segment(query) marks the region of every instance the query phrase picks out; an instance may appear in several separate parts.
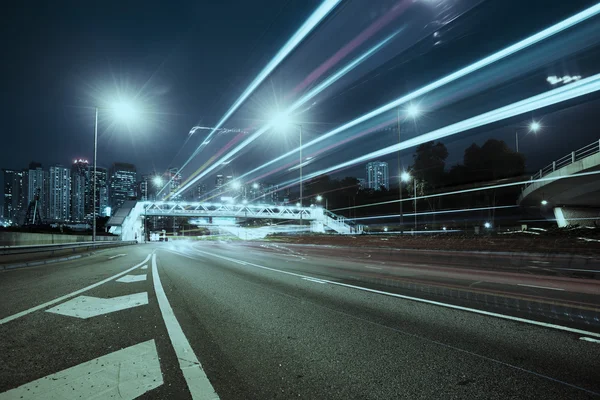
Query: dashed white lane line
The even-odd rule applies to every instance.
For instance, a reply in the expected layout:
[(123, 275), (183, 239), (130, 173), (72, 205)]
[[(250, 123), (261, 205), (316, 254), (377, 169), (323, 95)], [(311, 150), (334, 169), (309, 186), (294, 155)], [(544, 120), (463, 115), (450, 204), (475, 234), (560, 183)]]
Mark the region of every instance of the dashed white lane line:
[(143, 270), (147, 270), (148, 266), (146, 265), (143, 266), (139, 269)]
[(117, 282), (126, 283), (131, 283), (135, 282), (146, 281), (148, 275), (144, 274), (142, 275), (126, 275), (116, 280)]
[(580, 340), (596, 343), (600, 343), (600, 340), (592, 338), (586, 337), (580, 337)]
[(533, 288), (544, 289), (560, 291), (564, 291), (566, 289), (561, 288), (551, 287), (540, 286), (536, 285), (524, 284), (517, 284), (517, 286), (528, 287)]
[(364, 267), (368, 269), (380, 270), (382, 269), (381, 267), (365, 266)]
[(79, 296), (64, 303), (58, 305), (45, 311), (52, 313), (85, 319), (105, 314), (123, 310), (148, 304), (148, 295), (146, 292), (136, 293), (136, 294), (121, 296), (110, 298), (102, 298), (86, 296)]
[[(320, 279), (327, 283), (340, 286), (388, 296), (410, 300), (418, 302), (440, 306), (503, 319), (530, 324), (543, 327), (600, 338), (600, 333), (591, 332), (559, 325), (517, 317), (451, 304), (410, 296), (363, 287), (325, 279)], [(309, 276), (268, 267), (248, 262), (246, 262), (247, 265), (262, 269), (302, 278), (306, 278), (317, 279)], [(231, 258), (200, 250), (196, 250), (196, 252), (222, 259), (235, 262), (240, 261)]]
[(114, 279), (124, 275), (147, 263), (151, 255), (148, 255), (144, 261), (122, 272), (100, 281), (96, 283), (70, 293), (52, 300), (33, 307), (23, 311), (4, 318), (0, 320), (0, 325), (4, 324), (11, 321), (31, 313), (63, 301), (70, 298), (97, 287)]
[(126, 400), (132, 400), (162, 385), (163, 381), (155, 340), (149, 340), (108, 354), (36, 380), (0, 394), (0, 400), (23, 399), (33, 399), (37, 400), (56, 399), (73, 400), (78, 399), (116, 398)]
[(175, 316), (172, 308), (167, 298), (158, 274), (156, 260), (156, 254), (152, 254), (152, 274), (154, 286), (160, 310), (167, 329), (168, 334), (178, 359), (180, 368), (185, 379), (189, 390), (193, 399), (199, 399), (206, 400), (219, 398), (208, 378)]
[(535, 260), (530, 261), (533, 263), (544, 264), (548, 264), (551, 262), (547, 261), (543, 261)]
[(119, 257), (126, 256), (126, 254), (119, 254), (115, 255), (107, 258), (110, 259), (111, 259), (111, 260)]

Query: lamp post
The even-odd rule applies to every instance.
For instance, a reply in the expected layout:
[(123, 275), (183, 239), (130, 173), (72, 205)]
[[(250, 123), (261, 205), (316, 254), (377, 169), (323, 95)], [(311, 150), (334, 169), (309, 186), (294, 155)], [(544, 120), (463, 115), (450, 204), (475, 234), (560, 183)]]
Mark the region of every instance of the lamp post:
[(97, 236), (96, 232), (97, 224), (96, 220), (97, 216), (96, 205), (97, 207), (97, 153), (98, 131), (98, 116), (100, 110), (105, 110), (113, 112), (117, 118), (122, 120), (127, 119), (131, 119), (137, 112), (131, 103), (120, 101), (109, 107), (94, 107), (95, 111), (94, 134), (94, 146), (93, 169), (93, 187), (92, 216), (93, 220), (92, 225), (92, 241), (95, 242)]
[[(403, 226), (403, 216), (402, 185), (402, 181), (406, 182), (410, 180), (410, 176), (407, 172), (403, 172), (398, 174), (399, 193), (399, 201), (400, 229), (401, 235), (404, 231)], [(410, 104), (405, 111), (407, 115), (413, 119), (413, 120), (417, 118), (421, 115), (421, 111), (417, 104)], [(398, 144), (402, 143), (401, 142), (401, 110), (402, 109), (398, 108), (397, 113), (397, 122)], [(401, 166), (400, 149), (397, 153), (398, 171), (400, 171)]]
[[(529, 126), (529, 132), (537, 133), (541, 128), (541, 124), (540, 123), (536, 121), (532, 121)], [(515, 132), (515, 134), (516, 152), (519, 152), (519, 132), (518, 128)]]
[[(299, 194), (300, 192), (299, 199), (300, 207), (302, 206), (303, 196), (303, 168), (302, 138), (303, 128), (302, 124), (295, 123), (291, 121), (290, 116), (284, 113), (277, 112), (272, 119), (271, 125), (285, 130), (288, 126), (294, 126), (298, 128), (299, 132), (299, 175), (300, 185)], [(303, 226), (303, 213), (301, 209), (300, 214), (300, 225)]]

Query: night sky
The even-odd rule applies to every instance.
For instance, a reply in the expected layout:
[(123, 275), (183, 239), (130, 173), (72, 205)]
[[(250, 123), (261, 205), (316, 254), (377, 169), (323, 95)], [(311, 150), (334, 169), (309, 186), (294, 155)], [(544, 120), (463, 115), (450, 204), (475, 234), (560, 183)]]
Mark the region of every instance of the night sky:
[[(107, 111), (100, 114), (99, 165), (108, 166), (115, 161), (133, 162), (142, 174), (182, 165), (203, 138), (186, 138), (193, 125), (214, 126), (249, 83), (320, 3), (316, 0), (219, 1), (139, 1), (87, 3), (77, 2), (25, 2), (4, 9), (0, 30), (3, 40), (2, 89), (2, 146), (0, 150), (0, 168), (25, 168), (30, 161), (69, 165), (73, 158), (93, 158), (93, 107), (118, 96), (132, 96), (145, 107), (142, 123), (117, 123)], [(345, 0), (284, 62), (224, 126), (250, 130), (258, 128), (273, 108), (284, 106), (388, 35), (398, 32), (391, 43), (315, 98), (315, 102), (297, 118), (306, 127), (305, 142), (339, 125), (517, 41), (596, 3), (582, 0), (421, 0), (417, 2), (397, 0)], [(544, 77), (565, 74), (588, 76), (599, 72), (598, 42), (592, 37), (570, 47), (557, 36), (536, 52), (532, 50), (469, 79), (425, 97), (425, 114), (418, 122), (405, 124), (405, 136), (411, 137), (550, 89)], [(514, 118), (444, 140), (450, 152), (448, 166), (460, 161), (465, 147), (495, 136), (514, 146), (514, 132), (533, 119), (541, 120), (544, 128), (540, 135), (524, 137), (521, 146), (528, 158), (528, 169), (534, 170), (598, 138), (597, 120), (598, 96), (591, 96), (553, 108)], [(266, 135), (224, 167), (221, 173), (239, 175), (299, 145), (294, 137), (283, 140)], [(332, 149), (306, 169), (317, 170), (393, 143), (396, 133), (383, 131)], [(236, 136), (224, 134), (190, 163), (184, 174), (184, 179), (206, 163)], [(323, 63), (351, 43), (351, 51), (306, 86), (294, 91)], [(405, 3), (407, 9), (384, 25), (379, 23), (396, 5)], [(592, 22), (570, 33), (574, 39), (593, 32)], [(362, 175), (363, 165), (344, 171), (342, 175)], [(291, 178), (282, 174), (266, 177), (272, 181)], [(360, 35), (375, 24), (378, 30), (368, 36)], [(404, 165), (410, 164), (411, 150), (401, 158)], [(212, 185), (216, 171), (205, 178)]]

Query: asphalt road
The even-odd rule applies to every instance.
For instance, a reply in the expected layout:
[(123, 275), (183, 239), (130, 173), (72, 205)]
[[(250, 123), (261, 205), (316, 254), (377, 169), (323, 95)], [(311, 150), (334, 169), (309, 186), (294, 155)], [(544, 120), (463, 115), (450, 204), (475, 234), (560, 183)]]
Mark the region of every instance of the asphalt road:
[(350, 250), (229, 242), (168, 242), (108, 250), (73, 261), (0, 272), (0, 399), (146, 398), (151, 399), (269, 399), (273, 398), (356, 399), (500, 399), (515, 398), (572, 399), (600, 397), (600, 331), (598, 326), (600, 282), (592, 279), (476, 268), (477, 260), (462, 266), (447, 259), (424, 263), (414, 258), (355, 257)]

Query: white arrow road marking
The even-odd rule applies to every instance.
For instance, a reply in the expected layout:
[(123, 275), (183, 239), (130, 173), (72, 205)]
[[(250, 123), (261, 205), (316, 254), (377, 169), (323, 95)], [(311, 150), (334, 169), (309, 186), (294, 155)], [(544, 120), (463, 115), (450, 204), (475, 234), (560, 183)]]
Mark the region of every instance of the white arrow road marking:
[(55, 304), (89, 290), (99, 286), (125, 274), (139, 267), (144, 264), (151, 258), (149, 254), (144, 261), (122, 272), (107, 278), (96, 283), (81, 289), (75, 291), (47, 302), (38, 305), (28, 309), (4, 318), (0, 320), (0, 325), (4, 324), (21, 317), (49, 306)]
[(109, 259), (113, 259), (119, 257), (126, 256), (126, 254), (119, 254), (115, 255), (107, 258)]
[(145, 264), (142, 268), (141, 266), (141, 270), (147, 270), (148, 268), (147, 264), (146, 266)]
[(47, 310), (47, 312), (85, 319), (100, 315), (123, 310), (139, 306), (148, 304), (148, 293), (139, 293), (111, 298), (101, 298), (86, 296), (79, 296), (66, 302)]
[(154, 339), (138, 344), (106, 355), (36, 380), (0, 394), (0, 400), (18, 399), (45, 400), (106, 399), (111, 398), (132, 400), (162, 385), (163, 381), (159, 360)]
[(156, 254), (152, 254), (152, 271), (154, 286), (160, 310), (167, 329), (168, 334), (178, 359), (179, 365), (193, 400), (218, 400), (219, 398), (203, 369), (180, 325), (169, 302), (161, 282), (157, 269), (156, 258)]
[(142, 275), (126, 275), (116, 280), (117, 282), (128, 283), (137, 282), (146, 280), (147, 276), (148, 275), (144, 274)]

